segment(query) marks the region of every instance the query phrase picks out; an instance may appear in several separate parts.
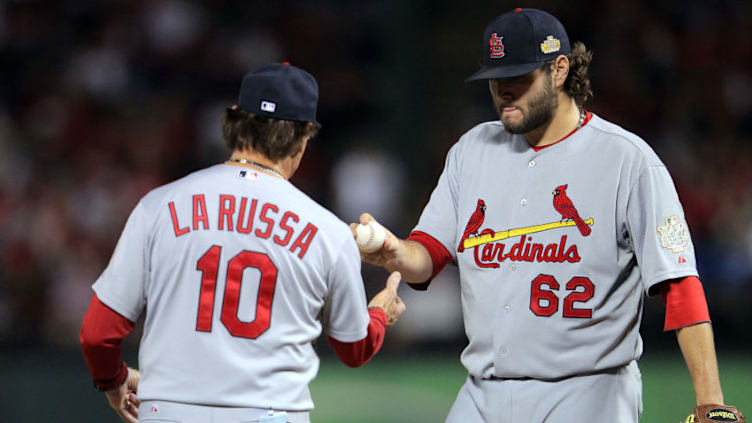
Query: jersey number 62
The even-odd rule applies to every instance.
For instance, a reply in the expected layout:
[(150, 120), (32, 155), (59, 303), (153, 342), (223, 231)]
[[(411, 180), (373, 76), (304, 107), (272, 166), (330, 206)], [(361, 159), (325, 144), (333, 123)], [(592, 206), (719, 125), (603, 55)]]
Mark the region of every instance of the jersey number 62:
[[(556, 291), (560, 290), (560, 285), (552, 275), (540, 274), (532, 281), (530, 303), (530, 308), (533, 313), (539, 316), (550, 317), (559, 310), (559, 297)], [(578, 276), (573, 278), (565, 285), (565, 289), (570, 292), (564, 297), (563, 306), (563, 317), (572, 318), (591, 318), (592, 314), (592, 308), (576, 308), (575, 303), (587, 301), (593, 297), (595, 287), (589, 278)]]

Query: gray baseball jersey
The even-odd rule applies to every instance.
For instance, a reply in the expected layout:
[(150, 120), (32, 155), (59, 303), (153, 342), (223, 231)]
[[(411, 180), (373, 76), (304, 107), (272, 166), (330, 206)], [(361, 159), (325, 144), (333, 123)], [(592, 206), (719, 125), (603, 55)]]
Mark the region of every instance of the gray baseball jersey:
[(139, 366), (142, 373), (138, 396), (143, 400), (161, 400), (206, 405), (269, 408), (280, 410), (309, 410), (314, 407), (307, 386), (317, 373), (319, 361), (311, 343), (321, 335), (323, 322), (329, 335), (345, 343), (365, 338), (369, 321), (357, 247), (348, 226), (285, 180), (235, 166), (215, 165), (153, 190), (140, 201), (130, 216), (109, 265), (93, 287), (100, 301), (134, 322), (146, 308), (145, 326), (139, 353)]
[(565, 140), (537, 151), (529, 146), (524, 136), (507, 133), (499, 121), (482, 123), (466, 133), (450, 150), (443, 172), (415, 230), (425, 232), (440, 242), (452, 255), (459, 267), (465, 328), (469, 341), (461, 359), (471, 376), (479, 377), (553, 379), (621, 366), (640, 357), (643, 349), (639, 331), (644, 293), (660, 281), (697, 274), (693, 247), (679, 200), (667, 169), (648, 145), (637, 136), (594, 115), (588, 123)]

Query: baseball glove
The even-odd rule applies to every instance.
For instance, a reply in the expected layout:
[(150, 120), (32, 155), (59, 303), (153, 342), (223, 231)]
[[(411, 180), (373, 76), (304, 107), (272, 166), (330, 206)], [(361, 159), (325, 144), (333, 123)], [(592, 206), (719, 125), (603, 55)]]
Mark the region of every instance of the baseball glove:
[(686, 419), (684, 423), (705, 423), (728, 422), (744, 423), (745, 419), (741, 412), (736, 408), (732, 406), (710, 404), (706, 404), (694, 408), (691, 413)]

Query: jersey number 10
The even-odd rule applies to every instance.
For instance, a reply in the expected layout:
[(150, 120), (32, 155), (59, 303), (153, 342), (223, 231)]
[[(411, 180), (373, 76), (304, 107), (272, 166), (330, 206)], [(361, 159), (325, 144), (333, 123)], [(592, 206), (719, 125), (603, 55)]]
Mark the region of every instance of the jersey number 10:
[[(245, 250), (235, 256), (227, 263), (225, 287), (220, 320), (232, 336), (255, 339), (262, 335), (270, 326), (271, 307), (277, 278), (277, 268), (267, 254)], [(204, 332), (211, 332), (215, 299), (216, 283), (222, 247), (214, 245), (197, 261), (197, 268), (202, 274), (196, 330)], [(244, 270), (249, 267), (256, 268), (260, 273), (260, 278), (256, 304), (256, 315), (254, 320), (249, 322), (241, 321), (238, 316), (241, 288)]]

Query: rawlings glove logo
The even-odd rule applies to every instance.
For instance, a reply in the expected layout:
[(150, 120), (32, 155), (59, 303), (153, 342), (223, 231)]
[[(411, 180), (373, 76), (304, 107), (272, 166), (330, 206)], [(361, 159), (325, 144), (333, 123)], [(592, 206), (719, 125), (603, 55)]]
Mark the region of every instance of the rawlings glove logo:
[(738, 420), (736, 416), (733, 412), (723, 409), (712, 409), (706, 413), (706, 418), (712, 421), (725, 422), (737, 422)]
[(725, 406), (714, 404), (709, 404), (707, 405), (699, 406), (692, 410), (692, 412), (683, 423), (703, 423), (726, 422), (744, 423), (745, 419), (741, 412), (733, 406)]

